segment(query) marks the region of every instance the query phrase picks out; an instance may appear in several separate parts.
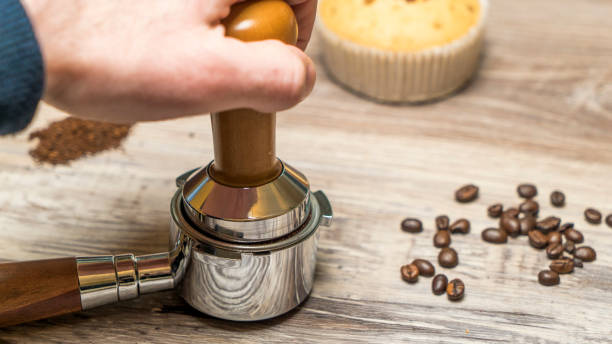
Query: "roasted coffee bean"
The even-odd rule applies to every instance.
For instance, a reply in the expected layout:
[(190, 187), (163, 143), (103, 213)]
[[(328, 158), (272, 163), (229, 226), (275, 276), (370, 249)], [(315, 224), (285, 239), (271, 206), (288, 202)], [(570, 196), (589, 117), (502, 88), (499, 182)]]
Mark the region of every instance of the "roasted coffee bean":
[(607, 225), (607, 226), (612, 228), (612, 214), (610, 214), (606, 217), (605, 221)]
[(439, 230), (444, 230), (444, 231), (448, 230), (450, 221), (448, 216), (444, 215), (439, 215), (441, 216), (436, 217), (435, 221), (436, 227)]
[(434, 246), (438, 248), (448, 247), (451, 243), (451, 236), (449, 231), (445, 230), (440, 230), (434, 235), (433, 242)]
[(574, 257), (581, 259), (584, 262), (591, 262), (595, 260), (596, 258), (596, 251), (592, 248), (588, 246), (583, 246), (575, 249), (574, 253)]
[(534, 185), (530, 184), (522, 184), (517, 187), (517, 192), (519, 196), (519, 197), (529, 199), (535, 197), (537, 194), (537, 189)]
[(518, 216), (520, 213), (519, 209), (514, 207), (508, 209), (502, 213), (502, 217), (518, 217)]
[(505, 216), (507, 217), (502, 217), (500, 220), (500, 229), (504, 230), (506, 233), (512, 237), (517, 237), (520, 233), (520, 227), (521, 227), (519, 218), (511, 217)]
[(401, 267), (401, 275), (403, 280), (410, 283), (414, 283), (418, 281), (419, 271), (416, 265), (412, 264), (408, 264)]
[(601, 212), (593, 208), (589, 208), (585, 210), (584, 214), (586, 221), (592, 224), (600, 224), (602, 219), (602, 217)]
[(437, 295), (441, 295), (445, 293), (448, 284), (448, 280), (446, 276), (443, 274), (438, 274), (433, 278), (432, 283), (432, 290), (433, 294)]
[(520, 219), (520, 234), (523, 235), (527, 235), (529, 231), (534, 230), (536, 225), (536, 222), (535, 217), (527, 215)]
[(508, 242), (507, 241), (507, 234), (505, 230), (503, 230), (496, 228), (488, 228), (483, 231), (481, 235), (483, 240), (490, 243), (500, 244)]
[(575, 249), (575, 243), (573, 241), (569, 241), (568, 239), (564, 245), (564, 250), (569, 253), (572, 254), (574, 253)]
[(497, 204), (491, 205), (487, 210), (488, 216), (492, 218), (498, 218), (502, 215), (503, 211), (503, 205), (498, 203)]
[(462, 218), (452, 223), (449, 228), (451, 233), (456, 233), (465, 234), (469, 233), (470, 229), (470, 222), (467, 220)]
[(463, 282), (459, 279), (454, 279), (448, 283), (446, 290), (449, 300), (453, 301), (457, 301), (463, 298), (465, 291), (465, 286)]
[(441, 249), (438, 258), (439, 265), (446, 268), (453, 268), (457, 266), (459, 261), (457, 252), (452, 248), (448, 247)]
[(422, 232), (423, 228), (422, 223), (419, 219), (413, 218), (407, 218), (402, 221), (401, 226), (402, 230), (406, 232), (415, 233)]
[(558, 217), (550, 216), (536, 223), (536, 229), (541, 231), (545, 234), (549, 233), (548, 232), (556, 230), (559, 226), (561, 221)]
[(414, 259), (411, 264), (412, 264), (418, 267), (419, 273), (420, 276), (429, 277), (433, 276), (435, 273), (435, 268), (429, 261), (422, 259)]
[(548, 239), (546, 235), (541, 232), (537, 230), (533, 230), (528, 233), (529, 241), (530, 245), (535, 248), (543, 248), (547, 245), (548, 241)]
[(561, 233), (565, 232), (568, 229), (574, 228), (574, 223), (565, 223), (559, 227), (558, 231)]
[(571, 228), (564, 231), (564, 235), (567, 240), (572, 241), (575, 243), (581, 243), (584, 241), (584, 237), (582, 233), (579, 231), (575, 229)]
[(574, 264), (574, 266), (579, 268), (583, 268), (583, 262), (582, 260), (578, 258), (574, 258), (573, 260)]
[(537, 215), (539, 211), (539, 205), (536, 201), (529, 199), (520, 204), (519, 208), (520, 212), (529, 215)]
[(565, 194), (560, 191), (553, 191), (550, 196), (550, 200), (552, 205), (556, 207), (563, 207), (565, 204)]
[(559, 259), (553, 260), (549, 266), (551, 270), (560, 274), (565, 274), (573, 272), (574, 266), (573, 260), (572, 260), (568, 258), (563, 258), (565, 259)]
[(544, 270), (539, 272), (538, 276), (538, 280), (541, 285), (548, 286), (558, 285), (560, 282), (559, 274), (553, 271), (549, 270)]
[(478, 197), (479, 189), (478, 187), (472, 184), (470, 184), (462, 187), (455, 192), (455, 197), (458, 202), (465, 203), (470, 202), (474, 200)]
[(561, 233), (554, 231), (556, 232), (550, 232), (547, 237), (548, 243), (548, 244), (557, 243), (562, 244), (562, 237)]
[(546, 251), (547, 257), (550, 259), (558, 259), (563, 254), (564, 248), (562, 244), (560, 243), (552, 243), (547, 246)]

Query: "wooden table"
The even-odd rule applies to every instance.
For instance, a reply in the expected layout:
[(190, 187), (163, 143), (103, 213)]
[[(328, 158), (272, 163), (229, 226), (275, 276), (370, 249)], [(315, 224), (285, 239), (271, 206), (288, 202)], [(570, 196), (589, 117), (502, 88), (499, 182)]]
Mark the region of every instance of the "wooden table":
[[(105, 343), (114, 342), (170, 343), (371, 342), (438, 342), (455, 343), (474, 341), (549, 342), (609, 342), (612, 331), (612, 229), (586, 224), (581, 213), (588, 205), (612, 213), (612, 3), (607, 0), (496, 0), (492, 2), (485, 57), (477, 79), (460, 94), (443, 101), (419, 106), (388, 106), (367, 101), (331, 83), (321, 67), (316, 91), (302, 104), (278, 117), (278, 150), (281, 157), (308, 175), (314, 189), (324, 189), (334, 205), (335, 225), (321, 231), (315, 287), (310, 298), (298, 310), (272, 320), (255, 323), (234, 323), (211, 318), (193, 311), (172, 291), (142, 297), (138, 300), (0, 330), (0, 338), (10, 342)], [(212, 159), (209, 117), (137, 125), (122, 149), (81, 160), (66, 167), (37, 166), (28, 155), (28, 132), (64, 115), (45, 105), (27, 133), (0, 139), (0, 257), (9, 260), (131, 252), (141, 254), (166, 250), (170, 198), (175, 190), (174, 177)], [(555, 214), (576, 224), (599, 254), (596, 261), (563, 278), (559, 287), (539, 286), (536, 275), (549, 264), (544, 252), (529, 247), (525, 237), (510, 240), (508, 245), (496, 246), (482, 242), (480, 231), (496, 222), (486, 217), (486, 206), (498, 201), (510, 206), (519, 202), (514, 188), (522, 180), (538, 184), (543, 214)], [(468, 236), (453, 236), (453, 246), (459, 253), (460, 265), (453, 269), (439, 269), (452, 278), (462, 278), (467, 286), (467, 297), (456, 304), (430, 293), (430, 279), (423, 278), (413, 286), (401, 281), (398, 268), (417, 256), (435, 261), (438, 252), (432, 245), (434, 216), (445, 213), (454, 219), (466, 216), (474, 228)], [(460, 205), (451, 197), (458, 186), (471, 182), (480, 185), (481, 195), (476, 203)], [(427, 229), (419, 235), (400, 232), (399, 222), (406, 216), (421, 217)], [(557, 188), (567, 192), (567, 207), (552, 209), (548, 194)], [(316, 39), (308, 52), (321, 65)]]

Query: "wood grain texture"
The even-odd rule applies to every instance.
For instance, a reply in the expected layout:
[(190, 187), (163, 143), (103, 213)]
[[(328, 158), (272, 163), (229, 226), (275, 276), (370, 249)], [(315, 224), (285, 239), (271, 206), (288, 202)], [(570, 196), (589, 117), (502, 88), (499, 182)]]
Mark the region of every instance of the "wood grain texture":
[[(175, 343), (198, 342), (223, 343), (349, 342), (356, 343), (384, 342), (443, 343), (485, 342), (592, 343), (609, 342), (612, 335), (612, 228), (588, 225), (581, 214), (588, 205), (612, 213), (612, 36), (612, 3), (607, 0), (496, 0), (492, 2), (485, 54), (478, 78), (459, 94), (443, 101), (419, 106), (390, 106), (359, 98), (330, 81), (320, 63), (316, 38), (308, 52), (318, 63), (318, 83), (313, 94), (301, 105), (277, 116), (277, 154), (307, 175), (314, 189), (324, 189), (334, 205), (335, 224), (321, 233), (314, 293), (299, 309), (283, 317), (258, 323), (235, 323), (209, 318), (190, 309), (173, 291), (152, 295), (130, 302), (0, 330), (0, 337), (8, 342), (106, 343), (111, 342)], [(208, 116), (136, 126), (122, 151), (108, 152), (64, 167), (36, 166), (28, 155), (28, 132), (64, 115), (45, 105), (29, 131), (0, 141), (0, 255), (5, 259), (19, 260), (58, 256), (132, 252), (140, 255), (166, 249), (170, 199), (174, 190), (173, 177), (212, 158), (212, 139)], [(525, 180), (539, 185), (542, 215), (554, 214), (575, 223), (598, 253), (598, 260), (562, 278), (560, 287), (540, 287), (536, 274), (549, 263), (544, 254), (529, 247), (524, 236), (499, 247), (481, 241), (479, 231), (496, 223), (486, 217), (486, 207), (493, 203), (518, 204), (514, 186)], [(473, 232), (465, 236), (454, 236), (452, 245), (459, 253), (460, 265), (453, 269), (437, 269), (466, 283), (466, 299), (456, 304), (431, 294), (429, 278), (411, 286), (400, 280), (399, 267), (417, 257), (434, 260), (438, 251), (431, 246), (435, 216), (443, 213), (472, 220)], [(471, 181), (481, 186), (481, 196), (474, 204), (458, 204), (452, 199), (455, 188)], [(423, 234), (412, 235), (401, 232), (398, 225), (405, 216), (419, 216), (427, 227)], [(546, 196), (557, 187), (567, 194), (567, 205), (560, 209), (552, 209)]]
[(12, 325), (73, 312), (81, 311), (81, 304), (75, 258), (59, 258), (24, 262), (0, 263), (0, 327)]

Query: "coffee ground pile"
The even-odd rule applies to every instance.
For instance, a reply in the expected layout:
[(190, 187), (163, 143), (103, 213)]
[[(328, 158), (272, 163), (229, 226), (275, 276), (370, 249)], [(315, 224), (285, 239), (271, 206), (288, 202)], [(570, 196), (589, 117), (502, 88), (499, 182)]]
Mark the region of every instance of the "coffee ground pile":
[(99, 122), (70, 117), (65, 119), (51, 123), (47, 128), (33, 132), (29, 136), (30, 140), (37, 138), (38, 142), (37, 146), (29, 152), (33, 159), (40, 163), (49, 163), (53, 165), (63, 164), (67, 164), (72, 161), (88, 155), (93, 155), (110, 149), (114, 149), (118, 148), (123, 140), (128, 136), (131, 125)]

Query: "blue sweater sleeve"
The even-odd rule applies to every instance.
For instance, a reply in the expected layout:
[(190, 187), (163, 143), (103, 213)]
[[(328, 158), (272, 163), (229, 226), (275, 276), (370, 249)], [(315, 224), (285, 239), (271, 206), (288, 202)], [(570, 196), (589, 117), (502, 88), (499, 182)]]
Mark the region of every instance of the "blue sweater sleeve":
[(42, 55), (31, 24), (24, 9), (19, 0), (0, 0), (0, 135), (13, 133), (23, 129), (29, 124), (35, 112), (44, 88), (44, 69)]

